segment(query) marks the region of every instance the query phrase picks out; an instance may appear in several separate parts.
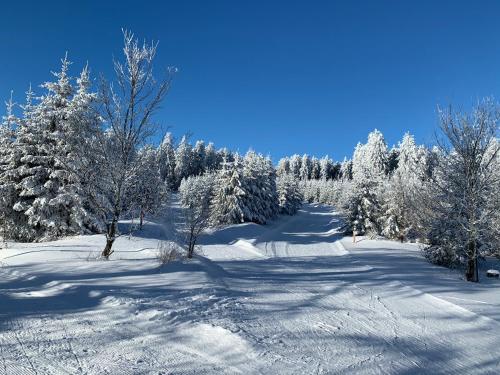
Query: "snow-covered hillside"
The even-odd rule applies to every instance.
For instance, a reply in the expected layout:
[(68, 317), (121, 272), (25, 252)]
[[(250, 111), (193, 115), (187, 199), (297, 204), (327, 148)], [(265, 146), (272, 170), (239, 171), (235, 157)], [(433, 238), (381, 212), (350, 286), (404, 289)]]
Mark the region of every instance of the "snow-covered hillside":
[(341, 219), (330, 207), (307, 205), (295, 216), (284, 217), (266, 226), (247, 224), (228, 227), (202, 237), (203, 254), (190, 261), (176, 262), (159, 269), (155, 257), (159, 240), (165, 237), (164, 226), (148, 222), (143, 231), (117, 239), (112, 261), (93, 261), (104, 245), (104, 236), (84, 236), (40, 244), (11, 244), (0, 252), (0, 374), (274, 374), (423, 374), (497, 374), (500, 369), (500, 281), (483, 278), (480, 284), (465, 283), (457, 272), (431, 265), (422, 258), (417, 245), (359, 238), (356, 244), (338, 234)]

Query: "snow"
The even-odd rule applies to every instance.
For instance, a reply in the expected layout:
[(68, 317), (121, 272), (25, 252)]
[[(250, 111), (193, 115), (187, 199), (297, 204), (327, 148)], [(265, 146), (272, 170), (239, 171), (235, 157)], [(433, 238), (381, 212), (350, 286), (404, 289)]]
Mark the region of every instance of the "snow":
[(492, 277), (498, 277), (500, 275), (500, 271), (496, 270), (490, 270), (486, 271), (487, 276)]
[[(495, 374), (500, 365), (500, 281), (483, 277), (480, 284), (466, 283), (458, 272), (431, 265), (422, 258), (419, 245), (359, 237), (355, 243), (339, 234), (342, 220), (330, 207), (306, 204), (295, 216), (281, 217), (268, 225), (244, 224), (213, 231), (202, 238), (203, 254), (190, 261), (176, 262), (160, 268), (155, 258), (158, 242), (169, 231), (161, 225), (146, 221), (144, 231), (118, 238), (111, 261), (96, 261), (95, 256), (104, 244), (104, 236), (78, 236), (52, 242), (33, 244), (10, 243), (0, 253), (0, 374), (312, 374), (421, 374)], [(489, 258), (480, 273), (500, 266), (498, 261)]]

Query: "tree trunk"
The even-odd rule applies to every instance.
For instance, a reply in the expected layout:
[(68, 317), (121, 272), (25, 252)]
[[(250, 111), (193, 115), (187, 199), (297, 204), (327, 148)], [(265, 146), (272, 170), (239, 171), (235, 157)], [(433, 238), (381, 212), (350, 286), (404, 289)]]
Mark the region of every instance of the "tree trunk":
[(144, 214), (144, 210), (141, 209), (140, 216), (140, 230), (142, 230), (143, 226), (143, 220), (145, 215)]
[(101, 254), (101, 256), (107, 260), (109, 260), (109, 258), (114, 251), (112, 250), (112, 246), (116, 238), (116, 231), (117, 221), (113, 219), (113, 220), (109, 226), (108, 232), (106, 235), (106, 244)]
[(468, 259), (467, 264), (466, 277), (467, 281), (474, 282), (478, 282), (479, 280), (478, 273), (477, 260), (476, 245), (475, 241), (471, 241), (469, 244)]
[(196, 241), (196, 237), (194, 232), (194, 228), (191, 228), (190, 231), (188, 243), (188, 251), (187, 258), (192, 258), (194, 253), (194, 249)]

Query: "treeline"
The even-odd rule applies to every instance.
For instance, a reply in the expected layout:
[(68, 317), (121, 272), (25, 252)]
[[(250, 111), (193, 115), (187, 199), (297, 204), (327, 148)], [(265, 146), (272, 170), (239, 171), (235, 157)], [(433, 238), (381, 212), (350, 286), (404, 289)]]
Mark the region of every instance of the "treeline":
[(326, 158), (320, 159), (294, 156), (280, 161), (278, 171), (280, 175), (290, 175), (300, 182), (305, 200), (335, 205), (345, 214), (347, 223), (346, 232), (361, 235), (379, 235), (391, 239), (420, 241), (429, 245), (423, 250), (430, 261), (447, 266), (465, 266), (467, 280), (478, 281), (477, 262), (484, 255), (500, 254), (500, 160), (498, 135), (499, 107), (490, 100), (485, 100), (470, 113), (457, 112), (450, 110), (440, 112), (442, 136), (437, 145), (431, 148), (416, 144), (413, 136), (406, 133), (398, 146), (389, 149), (381, 132), (376, 130), (369, 134), (367, 142), (356, 146), (351, 160), (346, 160), (342, 163), (333, 163)]
[(116, 76), (111, 82), (103, 78), (94, 90), (89, 68), (85, 66), (75, 80), (70, 73), (71, 62), (65, 56), (54, 80), (40, 85), (41, 93), (37, 94), (30, 88), (23, 104), (19, 105), (10, 100), (0, 130), (0, 233), (3, 238), (21, 241), (37, 241), (84, 233), (106, 233), (106, 245), (101, 255), (107, 259), (113, 252), (113, 244), (118, 235), (118, 221), (127, 217), (157, 212), (167, 203), (171, 193), (177, 191), (183, 181), (207, 176), (214, 179), (210, 199), (211, 223), (220, 224), (248, 221), (263, 223), (280, 213), (293, 214), (301, 202), (299, 188), (292, 180), (276, 180), (276, 172), (269, 158), (251, 151), (243, 157), (226, 149), (215, 150), (214, 145), (198, 141), (193, 146), (185, 136), (176, 144), (171, 134), (167, 133), (157, 147), (153, 142), (159, 131), (154, 115), (170, 88), (176, 69), (169, 67), (163, 77), (153, 77), (153, 63), (156, 52), (156, 44), (140, 44), (131, 32), (124, 31), (124, 59), (114, 61)]
[(334, 161), (326, 155), (320, 159), (314, 156), (310, 156), (306, 154), (302, 156), (296, 154), (290, 157), (285, 157), (279, 160), (277, 168), (278, 175), (290, 174), (296, 179), (303, 181), (312, 180), (321, 180), (326, 181), (331, 180), (335, 180), (343, 178), (350, 178), (350, 161), (344, 160), (342, 163)]

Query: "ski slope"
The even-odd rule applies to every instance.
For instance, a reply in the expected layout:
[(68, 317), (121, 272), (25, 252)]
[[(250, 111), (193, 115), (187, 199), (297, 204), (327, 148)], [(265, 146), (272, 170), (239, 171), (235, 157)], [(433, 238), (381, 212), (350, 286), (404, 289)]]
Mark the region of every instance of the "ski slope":
[[(458, 273), (431, 265), (422, 259), (417, 245), (361, 238), (355, 243), (339, 234), (341, 220), (330, 207), (306, 205), (295, 217), (283, 217), (267, 226), (245, 224), (216, 231), (203, 237), (203, 254), (188, 262), (175, 262), (159, 270), (155, 257), (158, 241), (169, 234), (161, 224), (148, 223), (143, 231), (119, 239), (112, 260), (107, 262), (91, 260), (104, 243), (103, 236), (83, 236), (42, 244), (10, 244), (0, 254), (0, 374), (356, 374), (498, 374), (500, 370), (500, 281), (484, 279), (477, 285), (464, 282)], [(484, 267), (499, 267), (497, 262)]]

